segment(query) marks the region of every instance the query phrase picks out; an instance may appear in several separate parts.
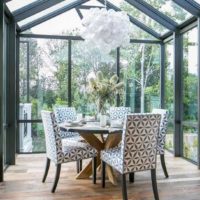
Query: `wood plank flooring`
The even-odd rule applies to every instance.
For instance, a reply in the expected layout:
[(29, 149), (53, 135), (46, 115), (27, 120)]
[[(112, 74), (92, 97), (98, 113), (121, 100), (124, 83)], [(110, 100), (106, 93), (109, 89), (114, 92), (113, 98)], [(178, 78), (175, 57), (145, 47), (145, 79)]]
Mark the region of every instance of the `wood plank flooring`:
[[(8, 168), (5, 174), (5, 182), (0, 184), (0, 200), (121, 200), (121, 194), (120, 179), (117, 187), (107, 181), (105, 190), (101, 188), (100, 177), (99, 178), (96, 185), (93, 185), (91, 179), (77, 180), (75, 179), (76, 173), (76, 163), (69, 163), (62, 165), (61, 176), (58, 185), (57, 190), (54, 195), (50, 191), (54, 177), (55, 166), (52, 164), (45, 184), (41, 182), (46, 159), (44, 154), (32, 154), (28, 155), (17, 155), (17, 164)], [(158, 158), (158, 164), (157, 175), (160, 200), (200, 200), (200, 170), (198, 170), (196, 166), (180, 158), (174, 158), (171, 154), (167, 153), (166, 158), (166, 162), (170, 178), (166, 179), (161, 169), (160, 163)], [(154, 200), (153, 195), (150, 178), (150, 173), (146, 172), (141, 172), (136, 174), (135, 179), (135, 183), (131, 184), (127, 182), (129, 200)]]

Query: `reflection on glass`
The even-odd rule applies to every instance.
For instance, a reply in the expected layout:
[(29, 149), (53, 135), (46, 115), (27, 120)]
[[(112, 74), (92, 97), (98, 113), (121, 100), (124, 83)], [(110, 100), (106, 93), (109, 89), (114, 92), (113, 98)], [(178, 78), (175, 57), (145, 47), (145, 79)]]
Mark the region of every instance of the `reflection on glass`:
[(174, 151), (174, 66), (174, 49), (173, 44), (174, 43), (170, 42), (165, 45), (165, 53), (166, 51), (165, 60), (165, 97), (164, 101), (165, 103), (165, 109), (167, 109), (169, 113), (168, 122), (168, 126), (166, 138), (166, 148), (172, 151)]
[[(34, 39), (28, 39), (22, 38), (20, 45), (20, 63), (19, 92), (20, 104), (19, 106), (21, 110), (19, 114), (19, 119), (33, 119), (41, 119), (40, 113), (42, 109), (46, 109), (51, 110), (54, 104), (67, 104), (67, 100), (68, 98), (67, 93), (68, 89), (67, 85), (68, 69), (68, 42), (64, 40), (56, 40)], [(27, 52), (28, 48), (30, 50)]]
[(171, 0), (156, 0), (158, 1), (150, 0), (143, 0), (145, 1), (150, 4), (150, 5), (154, 7), (164, 14), (171, 18), (176, 22), (179, 23), (183, 22), (192, 16), (191, 14), (182, 8), (174, 2)]
[[(89, 92), (88, 83), (89, 79), (96, 77), (96, 73), (101, 70), (105, 78), (109, 78), (116, 73), (116, 52), (117, 51), (113, 50), (110, 55), (102, 53), (97, 49), (93, 49), (86, 43), (82, 41), (73, 41), (72, 46), (72, 101), (72, 105), (75, 107), (77, 111), (82, 113), (85, 115), (93, 115), (97, 113), (97, 109), (96, 107), (95, 100)], [(115, 103), (116, 97), (113, 97)], [(107, 104), (107, 109), (109, 106)]]
[(120, 79), (124, 81), (125, 87), (125, 94), (120, 103), (123, 106), (131, 107), (132, 112), (150, 112), (154, 108), (159, 108), (160, 106), (160, 50), (159, 45), (145, 44), (130, 44), (129, 46), (120, 50)]
[(197, 33), (197, 28), (195, 28), (190, 31), (184, 34), (183, 38), (184, 42), (183, 45), (184, 51), (183, 49), (184, 60), (183, 64), (184, 64), (183, 87), (183, 136), (184, 134), (183, 141), (183, 151), (184, 157), (185, 157), (192, 160), (197, 162), (198, 158), (198, 116), (198, 104), (197, 106), (198, 98), (198, 68), (197, 59), (198, 55), (197, 54), (198, 50)]

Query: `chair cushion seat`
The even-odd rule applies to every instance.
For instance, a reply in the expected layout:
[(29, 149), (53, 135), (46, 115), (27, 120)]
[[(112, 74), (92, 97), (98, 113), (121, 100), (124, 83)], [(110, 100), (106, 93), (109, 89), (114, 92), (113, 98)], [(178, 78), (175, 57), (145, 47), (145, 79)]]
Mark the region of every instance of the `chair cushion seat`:
[(63, 153), (63, 158), (62, 162), (67, 162), (79, 160), (95, 157), (97, 154), (97, 150), (95, 149), (85, 142), (69, 141), (65, 141), (64, 140), (62, 149)]
[(120, 147), (117, 147), (113, 148), (106, 150), (101, 151), (101, 159), (109, 165), (114, 168), (121, 173), (123, 173), (123, 157), (122, 152)]

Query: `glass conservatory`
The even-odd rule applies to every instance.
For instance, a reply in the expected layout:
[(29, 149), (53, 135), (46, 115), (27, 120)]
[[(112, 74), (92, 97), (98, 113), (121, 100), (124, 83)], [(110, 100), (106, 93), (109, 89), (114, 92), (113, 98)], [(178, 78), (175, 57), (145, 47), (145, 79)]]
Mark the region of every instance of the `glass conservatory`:
[[(46, 153), (45, 138), (41, 115), (41, 110), (53, 110), (54, 105), (66, 105), (76, 108), (77, 112), (81, 113), (85, 116), (93, 116), (97, 110), (88, 91), (88, 79), (94, 77), (97, 72), (101, 71), (106, 79), (116, 74), (124, 84), (123, 95), (115, 95), (112, 105), (130, 107), (133, 113), (150, 112), (155, 108), (167, 109), (169, 113), (168, 126), (165, 145), (166, 151), (177, 157), (182, 157), (200, 167), (200, 139), (199, 135), (200, 127), (200, 35), (200, 0), (67, 0), (2, 0), (0, 4), (0, 106), (1, 113), (0, 122), (0, 181), (4, 181), (4, 173), (9, 166), (16, 164), (16, 154), (32, 154)], [(109, 53), (97, 48), (95, 49), (83, 39), (81, 31), (82, 22), (90, 13), (92, 8), (102, 8), (111, 9), (117, 12), (122, 11), (128, 15), (130, 22), (130, 41), (128, 45), (115, 48)], [(99, 29), (105, 25), (100, 23)], [(119, 28), (124, 29), (123, 25)]]

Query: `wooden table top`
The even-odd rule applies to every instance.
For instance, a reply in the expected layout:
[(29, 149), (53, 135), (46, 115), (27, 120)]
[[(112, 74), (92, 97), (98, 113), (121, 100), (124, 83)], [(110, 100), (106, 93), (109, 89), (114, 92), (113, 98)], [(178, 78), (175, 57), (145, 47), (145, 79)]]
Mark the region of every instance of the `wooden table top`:
[(100, 126), (99, 122), (88, 122), (85, 124), (75, 126), (77, 125), (73, 125), (72, 127), (69, 123), (60, 123), (59, 125), (61, 129), (65, 129), (67, 131), (72, 132), (76, 132), (98, 134), (109, 134), (118, 133), (122, 133), (123, 129), (123, 127), (116, 127), (118, 128), (108, 126), (102, 127)]

